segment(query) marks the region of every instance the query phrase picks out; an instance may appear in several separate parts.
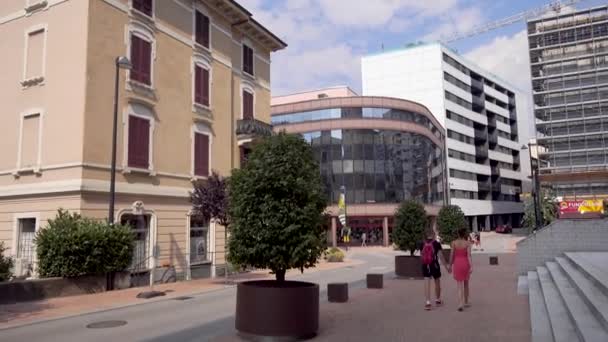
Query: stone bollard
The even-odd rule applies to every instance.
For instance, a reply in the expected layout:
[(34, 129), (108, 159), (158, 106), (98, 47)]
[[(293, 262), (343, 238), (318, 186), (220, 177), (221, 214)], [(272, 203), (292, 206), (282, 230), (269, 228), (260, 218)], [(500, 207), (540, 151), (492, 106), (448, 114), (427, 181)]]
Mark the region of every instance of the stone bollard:
[(370, 289), (382, 289), (383, 287), (383, 274), (367, 274), (366, 281), (367, 279), (367, 288)]
[(489, 259), (489, 264), (492, 265), (498, 265), (498, 256), (490, 256)]
[(328, 302), (343, 303), (348, 301), (348, 283), (328, 283), (327, 287)]

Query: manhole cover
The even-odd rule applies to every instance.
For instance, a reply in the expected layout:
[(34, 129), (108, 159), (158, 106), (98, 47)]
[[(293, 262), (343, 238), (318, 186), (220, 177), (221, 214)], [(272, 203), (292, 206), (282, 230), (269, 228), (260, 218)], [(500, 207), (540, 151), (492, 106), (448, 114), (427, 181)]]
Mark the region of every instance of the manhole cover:
[(194, 297), (186, 296), (182, 296), (174, 298), (174, 300), (184, 301), (187, 300), (191, 299)]
[(108, 321), (103, 321), (91, 323), (86, 326), (88, 328), (95, 329), (112, 328), (126, 325), (128, 321), (118, 320), (112, 320)]

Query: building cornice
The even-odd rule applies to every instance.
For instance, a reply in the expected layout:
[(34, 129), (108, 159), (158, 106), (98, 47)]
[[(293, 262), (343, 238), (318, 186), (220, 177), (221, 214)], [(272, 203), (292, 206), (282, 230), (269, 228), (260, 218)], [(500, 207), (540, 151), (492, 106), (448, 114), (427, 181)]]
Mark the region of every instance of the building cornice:
[[(0, 198), (23, 196), (33, 196), (54, 194), (80, 192), (98, 192), (105, 193), (109, 192), (110, 182), (103, 180), (81, 179), (70, 179), (72, 180), (53, 181), (36, 183), (18, 184), (0, 187)], [(191, 188), (167, 186), (160, 186), (148, 184), (126, 183), (116, 182), (116, 193), (123, 194), (186, 198), (188, 198)]]

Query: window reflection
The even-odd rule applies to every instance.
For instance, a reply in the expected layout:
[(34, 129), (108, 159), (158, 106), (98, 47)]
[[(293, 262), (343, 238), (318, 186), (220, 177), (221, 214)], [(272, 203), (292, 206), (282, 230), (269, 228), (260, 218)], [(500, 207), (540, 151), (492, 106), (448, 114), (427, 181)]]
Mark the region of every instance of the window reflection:
[(388, 130), (357, 129), (349, 130), (315, 131), (303, 134), (304, 138), (311, 143), (315, 157), (320, 162), (320, 170), (327, 198), (333, 202), (337, 201), (341, 186), (345, 186), (347, 203), (395, 203), (412, 198), (428, 204), (433, 203), (440, 204), (443, 200), (443, 175), (442, 150), (427, 137), (413, 133)]

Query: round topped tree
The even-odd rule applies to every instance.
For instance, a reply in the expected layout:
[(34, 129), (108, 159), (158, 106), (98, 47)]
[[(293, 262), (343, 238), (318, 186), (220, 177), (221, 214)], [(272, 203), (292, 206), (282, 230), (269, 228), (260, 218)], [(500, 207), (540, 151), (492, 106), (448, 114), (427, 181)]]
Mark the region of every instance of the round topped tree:
[(228, 259), (232, 264), (272, 270), (277, 280), (239, 283), (237, 290), (236, 328), (240, 333), (262, 336), (283, 336), (300, 337), (315, 334), (318, 328), (319, 285), (285, 280), (286, 271), (293, 268), (303, 270), (316, 264), (326, 247), (326, 234), (322, 225), (326, 204), (318, 165), (314, 158), (310, 145), (299, 136), (280, 133), (260, 141), (254, 148), (245, 166), (239, 170), (234, 170), (229, 185), (230, 201), (231, 233), (228, 244)]
[(448, 245), (453, 241), (457, 239), (457, 234), (459, 229), (469, 227), (464, 214), (460, 207), (456, 205), (449, 205), (440, 209), (437, 219), (437, 224), (438, 232), (441, 238), (441, 242)]
[(421, 247), (419, 247), (424, 238), (425, 232), (428, 227), (428, 218), (423, 204), (415, 200), (412, 199), (402, 202), (395, 214), (395, 224), (392, 235), (394, 243), (399, 250), (405, 251), (409, 251), (410, 255), (399, 255), (395, 256), (395, 272), (399, 277), (408, 278), (421, 278), (422, 276), (420, 257), (414, 255), (415, 251)]

